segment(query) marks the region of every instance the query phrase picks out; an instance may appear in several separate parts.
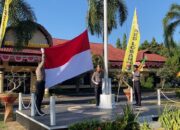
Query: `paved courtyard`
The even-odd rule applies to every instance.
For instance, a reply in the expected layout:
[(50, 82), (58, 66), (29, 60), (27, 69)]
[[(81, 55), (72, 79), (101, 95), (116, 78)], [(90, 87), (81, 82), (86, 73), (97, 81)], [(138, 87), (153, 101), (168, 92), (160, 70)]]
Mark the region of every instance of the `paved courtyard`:
[[(109, 120), (114, 120), (117, 116), (121, 116), (123, 113), (123, 108), (127, 103), (126, 98), (124, 95), (120, 95), (119, 98), (118, 102), (116, 103), (116, 107), (113, 109), (100, 109), (95, 106), (95, 104), (91, 104), (94, 98), (94, 96), (62, 96), (62, 95), (56, 97), (56, 126), (51, 127), (50, 125), (49, 104), (49, 98), (44, 98), (43, 105), (43, 110), (47, 115), (40, 117), (42, 116), (37, 116), (32, 118), (30, 115), (30, 110), (24, 110), (19, 113), (26, 115), (29, 118), (35, 121), (44, 126), (54, 128), (66, 128), (70, 125), (77, 122), (94, 119), (102, 121)], [(166, 103), (163, 103), (166, 99), (162, 99), (162, 104), (164, 105), (158, 106), (157, 104), (157, 100), (156, 93), (144, 93), (142, 96), (143, 100), (142, 101), (142, 105), (141, 107), (137, 107), (133, 105), (130, 104), (135, 113), (138, 114), (138, 120), (141, 124), (142, 123), (146, 120), (150, 124), (152, 128), (157, 128), (161, 125), (157, 122), (152, 120), (154, 116), (155, 117), (156, 117), (161, 114), (162, 110)], [(25, 101), (26, 106), (30, 100), (29, 96), (25, 95), (23, 97), (23, 101)], [(167, 93), (168, 97), (174, 98), (174, 95), (171, 93)], [(15, 107), (17, 111), (17, 103)]]

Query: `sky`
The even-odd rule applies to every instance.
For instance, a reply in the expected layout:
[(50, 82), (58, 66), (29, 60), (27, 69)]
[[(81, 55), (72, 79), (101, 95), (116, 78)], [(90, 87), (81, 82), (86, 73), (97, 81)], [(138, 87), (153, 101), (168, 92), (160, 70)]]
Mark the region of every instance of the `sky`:
[[(81, 33), (87, 28), (87, 24), (86, 17), (88, 9), (88, 4), (87, 0), (26, 0), (30, 5), (35, 13), (37, 18), (37, 22), (44, 26), (49, 32), (53, 38), (65, 39), (69, 40), (77, 36)], [(113, 30), (111, 34), (109, 35), (108, 39), (108, 43), (115, 45), (118, 37), (122, 41), (123, 33), (125, 33), (129, 39), (130, 27), (131, 29), (132, 20), (135, 7), (137, 10), (138, 18), (138, 22), (140, 30), (141, 35), (141, 39), (140, 43), (146, 40), (151, 41), (153, 37), (160, 43), (163, 42), (163, 31), (162, 20), (169, 9), (171, 4), (174, 3), (180, 4), (180, 0), (125, 0), (128, 10), (128, 17), (123, 26), (118, 26), (118, 28)], [(92, 36), (89, 32), (89, 41), (91, 42), (102, 43), (102, 37)], [(180, 28), (178, 27), (174, 35), (174, 39), (180, 43)]]

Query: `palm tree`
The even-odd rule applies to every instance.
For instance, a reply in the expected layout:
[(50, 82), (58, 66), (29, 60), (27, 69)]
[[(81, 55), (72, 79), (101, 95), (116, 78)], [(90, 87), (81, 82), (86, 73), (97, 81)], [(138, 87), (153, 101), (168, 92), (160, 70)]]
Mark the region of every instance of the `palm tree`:
[[(99, 35), (103, 36), (103, 0), (88, 0), (89, 4), (89, 9), (87, 15), (87, 17), (88, 27), (92, 35), (97, 34), (99, 37)], [(120, 25), (122, 25), (126, 19), (127, 17), (127, 8), (123, 0), (108, 0), (107, 2), (108, 8), (107, 6), (108, 14), (108, 34), (110, 34), (112, 30), (112, 29), (117, 28), (118, 23), (117, 22), (117, 18), (118, 20)]]
[[(15, 44), (15, 48), (17, 49), (21, 49), (23, 47), (28, 44), (28, 42), (32, 37), (33, 32), (36, 28), (36, 23), (35, 25), (36, 18), (34, 12), (32, 10), (31, 6), (23, 0), (12, 0), (12, 3), (10, 4), (9, 11), (9, 15), (8, 26), (9, 26), (14, 29), (16, 33), (17, 41)], [(0, 19), (2, 16), (2, 14), (4, 6), (5, 0), (2, 0), (0, 3)]]
[(163, 18), (164, 33), (165, 45), (169, 50), (170, 53), (170, 48), (172, 48), (176, 47), (176, 44), (173, 39), (173, 35), (175, 31), (175, 30), (180, 24), (180, 5), (176, 4), (172, 4), (169, 11), (167, 13), (164, 19)]

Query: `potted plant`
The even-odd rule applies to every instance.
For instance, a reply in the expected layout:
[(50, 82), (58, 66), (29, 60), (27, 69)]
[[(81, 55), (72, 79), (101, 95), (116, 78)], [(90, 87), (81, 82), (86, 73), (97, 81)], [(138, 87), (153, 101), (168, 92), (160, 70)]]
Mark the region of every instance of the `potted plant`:
[(118, 76), (119, 81), (118, 82), (119, 86), (118, 90), (118, 94), (119, 94), (119, 90), (121, 85), (123, 84), (128, 88), (124, 88), (123, 91), (127, 98), (128, 102), (130, 102), (131, 96), (131, 92), (130, 94), (131, 88), (130, 90), (131, 87), (125, 79), (125, 77), (129, 77), (129, 74), (125, 72), (120, 72), (120, 74)]
[(8, 121), (12, 121), (13, 119), (13, 105), (15, 101), (18, 97), (18, 93), (13, 92), (18, 89), (21, 86), (22, 82), (20, 76), (19, 77), (18, 73), (16, 73), (12, 71), (10, 71), (12, 72), (4, 77), (8, 80), (6, 81), (8, 81), (7, 86), (9, 89), (10, 90), (3, 93), (0, 93), (0, 97), (1, 103), (5, 106), (4, 121), (4, 122)]
[(125, 89), (123, 89), (123, 91), (124, 93), (127, 98), (127, 99), (129, 103), (131, 98), (130, 87), (129, 87)]

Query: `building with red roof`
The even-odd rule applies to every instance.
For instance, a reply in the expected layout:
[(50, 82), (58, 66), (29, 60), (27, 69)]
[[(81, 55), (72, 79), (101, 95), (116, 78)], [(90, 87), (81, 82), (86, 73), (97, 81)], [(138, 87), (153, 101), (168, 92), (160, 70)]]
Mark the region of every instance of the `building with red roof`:
[[(149, 52), (151, 51), (146, 50), (142, 50), (138, 52), (137, 58), (137, 62), (141, 62), (146, 56), (145, 68), (158, 68), (162, 67), (166, 60), (166, 57), (164, 57), (154, 53)], [(123, 61), (125, 53), (125, 51), (121, 49), (116, 48), (110, 44), (108, 46), (108, 59), (111, 64), (111, 67), (114, 68), (121, 68), (122, 66)], [(97, 55), (103, 56), (103, 44), (101, 43), (92, 43), (91, 41), (90, 46), (92, 54)], [(53, 38), (53, 46), (56, 45), (63, 44), (67, 42), (68, 40), (59, 39)]]
[[(0, 71), (4, 70), (5, 79), (4, 82), (5, 89), (8, 89), (8, 83), (6, 79), (6, 75), (11, 72), (19, 72), (20, 74), (24, 83), (22, 87), (21, 86), (23, 92), (25, 93), (29, 93), (30, 91), (34, 86), (35, 80), (35, 76), (34, 72), (38, 63), (41, 59), (41, 55), (40, 48), (54, 46), (61, 44), (65, 44), (68, 40), (54, 38), (52, 39), (50, 34), (49, 34), (45, 28), (38, 24), (38, 28), (33, 37), (29, 42), (28, 46), (20, 51), (16, 51), (12, 49), (15, 41), (16, 43), (15, 33), (12, 28), (7, 29), (5, 37), (3, 41), (3, 48), (0, 48)], [(137, 62), (138, 62), (142, 61), (144, 57), (146, 57), (145, 68), (158, 68), (162, 67), (166, 60), (166, 58), (157, 54), (151, 53), (151, 52), (147, 50), (143, 50), (138, 52), (137, 58)], [(112, 70), (112, 68), (121, 69), (125, 53), (125, 51), (121, 49), (115, 48), (113, 45), (109, 44), (108, 47), (108, 59)], [(103, 44), (101, 43), (90, 43), (90, 45), (91, 51), (93, 55), (98, 55), (103, 56)], [(88, 83), (90, 81), (88, 77), (87, 79)], [(24, 77), (21, 75), (27, 75)], [(0, 77), (2, 76), (1, 74)]]

